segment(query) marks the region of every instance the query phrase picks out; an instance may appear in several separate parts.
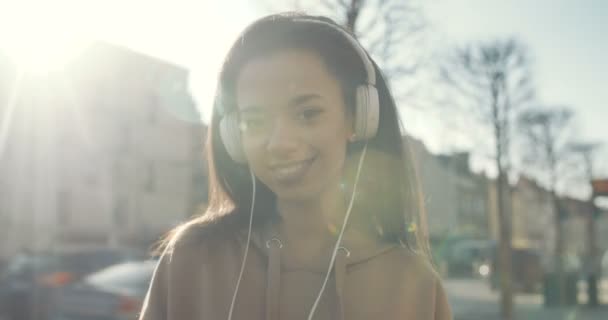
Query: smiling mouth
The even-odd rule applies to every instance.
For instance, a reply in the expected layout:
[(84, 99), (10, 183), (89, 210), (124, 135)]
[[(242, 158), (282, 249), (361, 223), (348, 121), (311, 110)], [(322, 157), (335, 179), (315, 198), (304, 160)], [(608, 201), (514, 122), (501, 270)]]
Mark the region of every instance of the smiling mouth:
[(276, 181), (282, 184), (293, 184), (298, 182), (302, 180), (316, 158), (316, 156), (309, 159), (301, 161), (292, 162), (285, 164), (275, 165), (271, 167), (271, 171)]

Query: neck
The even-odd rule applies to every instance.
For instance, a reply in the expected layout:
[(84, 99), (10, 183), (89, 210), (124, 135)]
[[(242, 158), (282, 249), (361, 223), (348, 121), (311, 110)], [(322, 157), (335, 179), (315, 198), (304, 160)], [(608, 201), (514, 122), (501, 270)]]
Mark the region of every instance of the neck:
[(318, 241), (323, 242), (329, 239), (333, 239), (337, 234), (342, 226), (347, 207), (339, 187), (335, 187), (312, 199), (298, 200), (278, 200), (277, 204), (282, 220), (280, 228), (282, 234), (291, 241)]
[[(293, 201), (277, 200), (278, 212), (281, 216), (281, 222), (278, 227), (279, 236), (290, 249), (286, 251), (285, 258), (295, 264), (305, 264), (314, 261), (324, 261), (330, 257), (342, 228), (348, 205), (340, 189), (336, 189), (313, 201)], [(367, 247), (371, 244), (377, 243), (378, 239), (368, 232), (358, 229), (354, 224), (348, 223), (341, 245), (345, 245), (351, 249)], [(353, 212), (349, 220), (353, 220)]]

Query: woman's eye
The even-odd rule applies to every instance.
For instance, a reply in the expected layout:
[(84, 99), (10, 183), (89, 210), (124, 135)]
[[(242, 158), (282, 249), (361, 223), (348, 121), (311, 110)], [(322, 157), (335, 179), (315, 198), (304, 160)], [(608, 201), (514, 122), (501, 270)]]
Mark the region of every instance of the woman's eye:
[(323, 112), (322, 111), (321, 109), (307, 109), (305, 110), (304, 110), (298, 114), (298, 119), (302, 121), (309, 122), (315, 119), (319, 115)]

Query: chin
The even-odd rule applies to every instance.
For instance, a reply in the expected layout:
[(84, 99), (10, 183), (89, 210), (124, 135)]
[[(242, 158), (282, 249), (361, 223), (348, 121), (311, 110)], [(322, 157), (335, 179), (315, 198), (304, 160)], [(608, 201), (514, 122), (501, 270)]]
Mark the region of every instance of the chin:
[(300, 201), (309, 200), (313, 199), (318, 196), (318, 193), (311, 192), (307, 192), (303, 190), (295, 190), (291, 191), (285, 190), (284, 189), (278, 192), (275, 192), (277, 200), (282, 201)]
[(321, 193), (320, 188), (312, 188), (309, 186), (296, 186), (290, 187), (278, 186), (272, 189), (275, 194), (278, 201), (305, 201), (312, 200), (316, 198), (319, 198)]

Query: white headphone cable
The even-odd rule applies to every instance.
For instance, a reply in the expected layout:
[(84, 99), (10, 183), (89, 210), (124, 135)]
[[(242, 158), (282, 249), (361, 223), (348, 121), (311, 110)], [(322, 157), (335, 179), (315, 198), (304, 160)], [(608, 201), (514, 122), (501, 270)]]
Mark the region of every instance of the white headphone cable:
[(230, 307), (228, 316), (228, 320), (231, 320), (232, 318), (233, 311), (240, 284), (244, 271), (248, 254), (251, 236), (252, 230), (252, 226), (254, 207), (255, 205), (256, 187), (255, 177), (253, 172), (250, 168), (250, 174), (252, 182), (252, 198), (250, 212), (248, 231), (247, 240), (246, 244), (245, 251), (241, 267), (235, 290), (233, 295)]
[(354, 183), (353, 188), (352, 194), (350, 199), (348, 208), (345, 215), (342, 227), (335, 245), (333, 250), (332, 255), (328, 269), (323, 283), (319, 293), (310, 311), (307, 319), (312, 320), (317, 307), (324, 291), (330, 275), (332, 269), (334, 265), (338, 250), (339, 250), (341, 242), (353, 205), (359, 178), (362, 167), (363, 161), (365, 157), (367, 149), (367, 142), (364, 146), (358, 165)]

